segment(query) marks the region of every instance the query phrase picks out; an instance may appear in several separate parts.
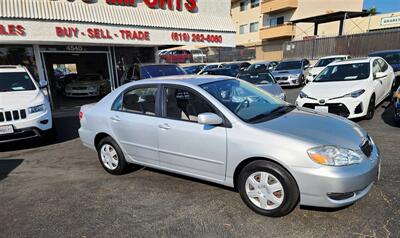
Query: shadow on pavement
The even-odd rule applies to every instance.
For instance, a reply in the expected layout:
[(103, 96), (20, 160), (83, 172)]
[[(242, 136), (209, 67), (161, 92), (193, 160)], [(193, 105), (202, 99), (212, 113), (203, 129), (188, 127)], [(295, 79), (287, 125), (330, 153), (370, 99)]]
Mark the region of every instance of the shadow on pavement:
[(390, 126), (395, 127), (399, 127), (399, 126), (394, 119), (394, 107), (393, 103), (391, 103), (387, 105), (381, 107), (385, 109), (384, 111), (381, 115), (381, 117), (385, 123), (389, 125)]
[(12, 160), (0, 160), (0, 181), (6, 178), (8, 175), (9, 174), (20, 165), (23, 161), (22, 159), (14, 159)]
[(56, 131), (56, 135), (54, 139), (55, 140), (47, 141), (42, 138), (37, 138), (17, 141), (9, 143), (0, 144), (0, 152), (5, 152), (35, 148), (64, 142), (75, 139), (79, 137), (78, 132), (80, 125), (78, 116), (63, 116), (61, 117), (56, 117), (52, 120), (54, 120), (54, 126)]

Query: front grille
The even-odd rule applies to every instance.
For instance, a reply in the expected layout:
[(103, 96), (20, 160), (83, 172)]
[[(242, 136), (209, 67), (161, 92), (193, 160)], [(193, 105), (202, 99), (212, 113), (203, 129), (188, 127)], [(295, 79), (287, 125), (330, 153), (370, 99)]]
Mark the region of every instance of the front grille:
[(10, 111), (0, 112), (0, 122), (4, 122), (15, 121), (19, 120), (24, 119), (27, 117), (26, 110), (22, 109), (23, 110), (16, 110)]
[(288, 77), (275, 77), (276, 80), (288, 80)]
[(343, 104), (339, 103), (331, 104), (327, 104), (323, 105), (317, 104), (307, 103), (302, 106), (304, 107), (312, 109), (315, 109), (316, 106), (327, 106), (328, 108), (328, 112), (334, 114), (347, 118), (350, 114), (350, 112), (347, 107)]
[(370, 157), (372, 153), (373, 149), (372, 143), (371, 142), (369, 138), (363, 142), (364, 143), (360, 145), (360, 147), (363, 153), (368, 157)]
[(73, 90), (87, 90), (87, 87), (72, 87)]

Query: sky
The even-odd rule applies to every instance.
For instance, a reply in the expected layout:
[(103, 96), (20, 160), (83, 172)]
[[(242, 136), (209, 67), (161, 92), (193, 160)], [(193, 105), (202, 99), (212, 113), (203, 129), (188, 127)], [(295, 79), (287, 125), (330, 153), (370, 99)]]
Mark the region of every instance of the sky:
[(378, 12), (384, 13), (393, 12), (399, 12), (400, 10), (400, 0), (364, 0), (364, 9), (369, 9), (375, 6), (376, 7)]

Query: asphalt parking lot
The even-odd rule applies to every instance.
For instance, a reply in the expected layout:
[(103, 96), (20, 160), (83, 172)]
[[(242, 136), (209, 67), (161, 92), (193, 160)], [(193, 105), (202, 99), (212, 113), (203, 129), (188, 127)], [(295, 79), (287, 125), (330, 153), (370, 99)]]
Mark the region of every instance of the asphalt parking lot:
[[(33, 141), (9, 145), (1, 145), (0, 160), (0, 237), (190, 237), (400, 237), (400, 160), (399, 156), (400, 128), (395, 127), (392, 117), (392, 109), (389, 102), (385, 102), (378, 108), (373, 121), (358, 121), (370, 134), (380, 147), (382, 155), (382, 174), (380, 180), (366, 198), (351, 206), (337, 210), (331, 210), (306, 207), (298, 207), (288, 216), (281, 218), (269, 218), (257, 215), (245, 206), (238, 193), (228, 188), (184, 177), (149, 169), (139, 168), (123, 176), (111, 176), (104, 171), (98, 161), (96, 153), (84, 148), (77, 137), (78, 118), (57, 118), (59, 140), (51, 145), (44, 145)], [(300, 89), (287, 89), (289, 101), (293, 103)]]

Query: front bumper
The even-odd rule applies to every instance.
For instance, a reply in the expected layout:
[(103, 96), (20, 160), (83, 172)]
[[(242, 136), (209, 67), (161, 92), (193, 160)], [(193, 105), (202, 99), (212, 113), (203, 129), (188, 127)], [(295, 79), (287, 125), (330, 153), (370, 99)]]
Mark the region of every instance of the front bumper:
[(9, 121), (1, 122), (0, 126), (6, 126), (10, 125), (13, 126), (14, 132), (9, 134), (0, 135), (0, 143), (10, 142), (25, 139), (40, 137), (43, 132), (51, 130), (53, 128), (53, 124), (51, 111), (46, 110), (45, 112), (41, 113), (33, 114), (29, 114), (27, 118), (18, 120)]
[[(300, 191), (300, 204), (302, 205), (322, 207), (332, 207), (330, 208), (346, 206), (354, 203), (368, 194), (374, 183), (378, 178), (380, 171), (380, 155), (379, 150), (374, 143), (372, 153), (369, 159), (364, 161), (360, 164), (342, 167), (336, 167), (322, 166), (318, 168), (303, 168), (295, 167), (292, 172), (293, 175), (298, 183)], [(332, 198), (332, 194), (336, 194), (337, 198)]]
[(65, 90), (65, 95), (68, 97), (93, 97), (100, 96), (100, 94), (99, 90), (76, 90), (70, 89), (72, 90)]
[(320, 104), (318, 98), (317, 100), (308, 98), (302, 98), (298, 97), (296, 101), (296, 106), (308, 108), (313, 109), (317, 106), (328, 106), (328, 112), (334, 114), (350, 119), (364, 117), (367, 113), (368, 104), (361, 98), (344, 98), (329, 100), (324, 100), (327, 102), (324, 104)]
[(288, 75), (286, 76), (275, 76), (275, 78), (277, 81), (279, 85), (284, 86), (299, 86), (303, 84), (304, 83), (304, 79), (303, 81), (302, 77), (294, 78), (293, 76), (293, 78)]

